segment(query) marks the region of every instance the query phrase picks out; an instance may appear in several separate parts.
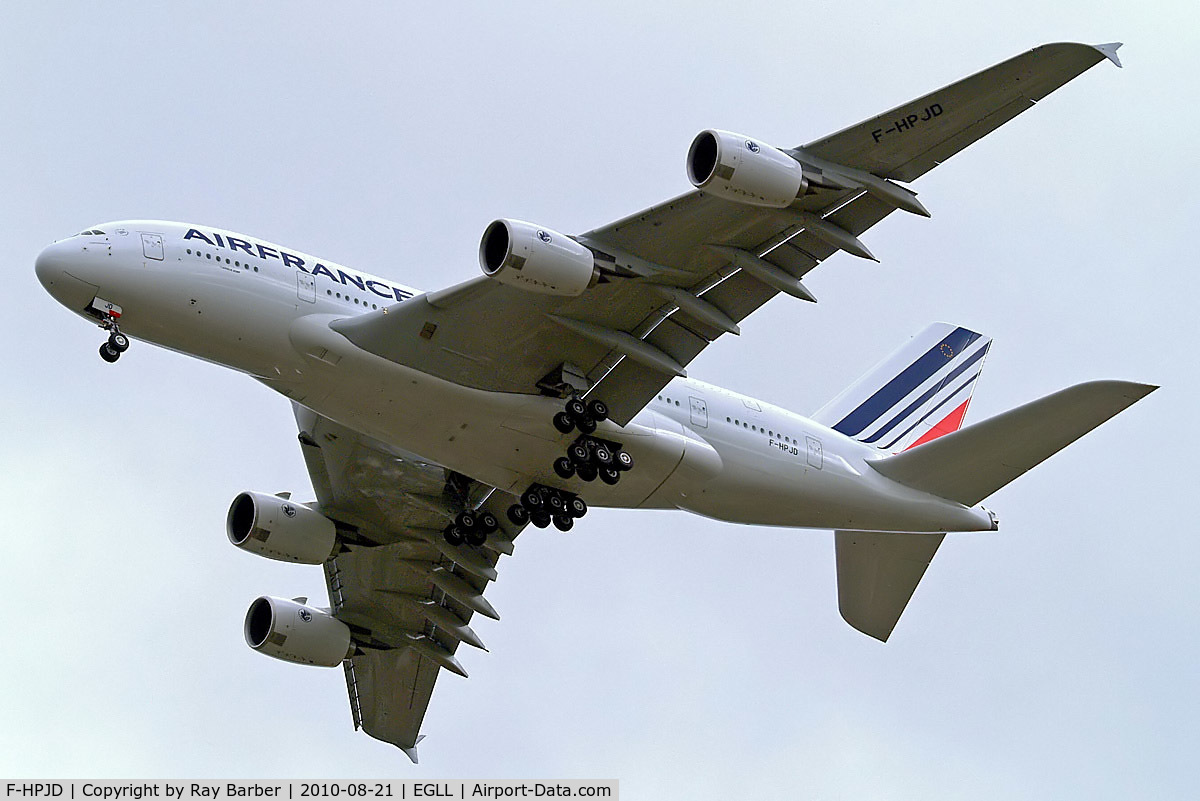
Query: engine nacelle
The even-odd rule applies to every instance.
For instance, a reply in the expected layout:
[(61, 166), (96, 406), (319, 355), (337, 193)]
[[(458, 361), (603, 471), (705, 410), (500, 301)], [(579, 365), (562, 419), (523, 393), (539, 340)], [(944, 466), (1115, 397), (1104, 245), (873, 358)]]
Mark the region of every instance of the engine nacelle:
[(336, 527), (332, 521), (308, 507), (277, 496), (254, 492), (243, 492), (234, 499), (227, 515), (227, 536), (235, 546), (268, 558), (288, 562), (317, 565), (321, 564), (331, 556), (336, 544)]
[(252, 649), (281, 660), (301, 664), (329, 667), (335, 667), (352, 653), (351, 632), (347, 625), (323, 610), (292, 600), (263, 596), (252, 602), (246, 615), (244, 626), (245, 640)]
[(781, 150), (737, 133), (707, 129), (695, 137), (687, 155), (687, 175), (694, 186), (724, 199), (761, 207), (785, 208), (808, 189), (808, 183), (801, 164)]
[(480, 264), (484, 274), (502, 283), (529, 291), (558, 296), (578, 296), (597, 282), (599, 275), (592, 251), (563, 234), (522, 221), (501, 219), (491, 223), (485, 231), (479, 247)]

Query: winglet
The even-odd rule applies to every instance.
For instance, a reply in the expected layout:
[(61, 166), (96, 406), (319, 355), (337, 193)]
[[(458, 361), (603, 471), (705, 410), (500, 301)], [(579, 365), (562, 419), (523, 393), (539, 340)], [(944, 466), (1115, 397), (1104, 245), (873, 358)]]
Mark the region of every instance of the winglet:
[(406, 747), (397, 745), (411, 761), (414, 764), (418, 764), (418, 759), (417, 746), (426, 736), (422, 734), (417, 736), (412, 746)]
[(1119, 42), (1112, 43), (1093, 45), (1093, 47), (1118, 67), (1122, 68), (1123, 66), (1116, 52), (1124, 44)]

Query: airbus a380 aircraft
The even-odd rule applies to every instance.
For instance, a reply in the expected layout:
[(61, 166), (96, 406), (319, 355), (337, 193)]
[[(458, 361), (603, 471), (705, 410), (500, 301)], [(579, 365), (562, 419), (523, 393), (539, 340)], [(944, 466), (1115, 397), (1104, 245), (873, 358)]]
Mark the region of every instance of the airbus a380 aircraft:
[(468, 624), (475, 613), (498, 618), (484, 591), (526, 524), (568, 530), (589, 506), (676, 509), (748, 524), (835, 529), (839, 608), (852, 627), (886, 641), (946, 532), (995, 530), (998, 518), (980, 504), (987, 496), (1155, 389), (1118, 380), (1081, 384), (959, 431), (991, 340), (961, 326), (933, 324), (810, 418), (686, 377), (685, 366), (706, 347), (779, 292), (811, 303), (803, 276), (837, 251), (874, 259), (858, 236), (895, 210), (929, 216), (908, 183), (1105, 58), (1118, 64), (1115, 45), (1053, 44), (1036, 49), (801, 148), (782, 150), (742, 135), (709, 129), (696, 136), (687, 157), (687, 174), (697, 190), (575, 238), (529, 222), (498, 220), (485, 229), (479, 252), (483, 276), (429, 294), (252, 237), (203, 225), (154, 221), (107, 222), (47, 247), (36, 259), (37, 276), (54, 299), (109, 331), (100, 356), (115, 362), (134, 337), (245, 372), (292, 400), (316, 501), (302, 504), (285, 495), (242, 492), (228, 509), (227, 536), (238, 547), (272, 559), (324, 566), (331, 607), (319, 608), (302, 599), (257, 598), (247, 613), (243, 632), (252, 649), (293, 663), (344, 667), (355, 725), (415, 757), (421, 723), (439, 670), (467, 675), (456, 654), (459, 644), (484, 647)]

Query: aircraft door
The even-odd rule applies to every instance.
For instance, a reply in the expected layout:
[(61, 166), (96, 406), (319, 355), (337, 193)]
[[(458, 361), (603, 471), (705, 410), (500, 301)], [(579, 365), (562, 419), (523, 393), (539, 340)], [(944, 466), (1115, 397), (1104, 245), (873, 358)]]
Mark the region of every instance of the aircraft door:
[(708, 418), (706, 401), (700, 398), (693, 397), (689, 397), (690, 407), (690, 418), (692, 426), (703, 428), (708, 428)]
[(820, 440), (810, 436), (806, 436), (807, 450), (807, 461), (810, 466), (816, 469), (822, 469), (823, 465), (823, 448)]
[(141, 237), (143, 248), (144, 258), (162, 261), (164, 258), (164, 246), (162, 234), (142, 232)]
[(312, 303), (315, 302), (316, 297), (315, 288), (315, 276), (297, 270), (297, 290), (299, 300)]

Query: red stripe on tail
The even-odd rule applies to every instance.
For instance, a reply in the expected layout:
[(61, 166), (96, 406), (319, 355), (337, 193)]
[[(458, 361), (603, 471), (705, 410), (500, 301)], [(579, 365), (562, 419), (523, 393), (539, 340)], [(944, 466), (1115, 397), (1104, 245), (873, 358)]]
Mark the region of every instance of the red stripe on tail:
[(969, 398), (922, 436), (905, 450), (911, 449), (957, 430), (961, 427), (970, 399)]

